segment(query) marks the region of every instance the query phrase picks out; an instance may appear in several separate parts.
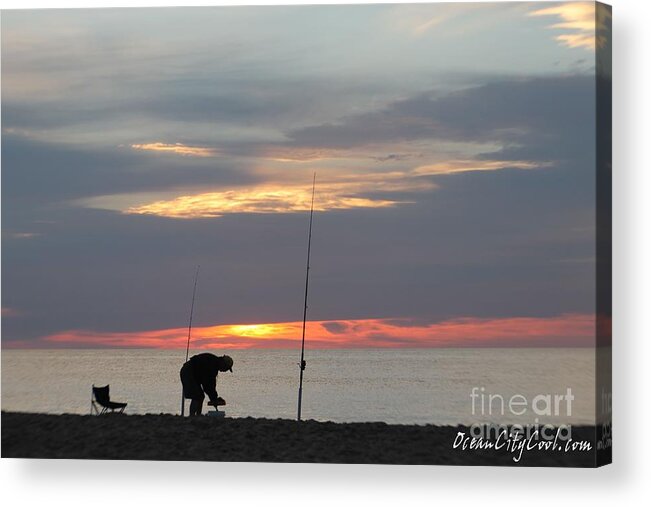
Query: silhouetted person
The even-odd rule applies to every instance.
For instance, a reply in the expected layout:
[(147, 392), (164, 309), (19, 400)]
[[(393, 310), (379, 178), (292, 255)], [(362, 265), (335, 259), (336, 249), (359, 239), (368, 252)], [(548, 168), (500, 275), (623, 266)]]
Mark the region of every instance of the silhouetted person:
[(183, 387), (183, 394), (185, 398), (191, 400), (190, 409), (190, 416), (201, 415), (203, 402), (206, 394), (214, 407), (225, 404), (224, 400), (217, 395), (216, 388), (217, 375), (220, 372), (232, 371), (233, 361), (231, 357), (226, 355), (222, 356), (217, 356), (210, 353), (201, 353), (190, 358), (182, 367), (180, 371), (180, 376)]

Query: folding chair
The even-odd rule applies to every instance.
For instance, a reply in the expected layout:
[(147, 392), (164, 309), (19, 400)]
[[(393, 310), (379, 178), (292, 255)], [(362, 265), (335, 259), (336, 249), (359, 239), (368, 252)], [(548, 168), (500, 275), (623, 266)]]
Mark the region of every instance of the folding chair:
[(110, 400), (109, 389), (109, 385), (102, 387), (95, 387), (93, 384), (92, 388), (91, 401), (91, 415), (94, 413), (98, 415), (104, 414), (110, 411), (112, 413), (118, 410), (118, 413), (122, 413), (127, 405), (127, 403), (114, 402)]

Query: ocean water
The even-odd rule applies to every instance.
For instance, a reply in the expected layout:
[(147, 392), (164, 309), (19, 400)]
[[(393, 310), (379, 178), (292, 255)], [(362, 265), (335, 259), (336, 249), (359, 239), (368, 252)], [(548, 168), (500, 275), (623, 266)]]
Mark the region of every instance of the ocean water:
[[(341, 422), (382, 421), (395, 424), (471, 424), (476, 422), (515, 423), (554, 423), (595, 424), (595, 353), (593, 349), (393, 349), (307, 350), (303, 398), (303, 418)], [(105, 349), (97, 350), (2, 350), (2, 410), (56, 413), (90, 413), (91, 385), (111, 384), (111, 399), (128, 402), (127, 413), (180, 413), (181, 393), (179, 370), (184, 360), (185, 350), (162, 350)], [(234, 358), (234, 373), (219, 373), (217, 391), (227, 402), (225, 409), (229, 417), (295, 418), (299, 371), (297, 350), (243, 350), (227, 352)], [(569, 414), (566, 400), (561, 398), (556, 411), (553, 406), (554, 395), (565, 395), (570, 388), (573, 398)], [(514, 394), (519, 396), (511, 411), (508, 401)]]

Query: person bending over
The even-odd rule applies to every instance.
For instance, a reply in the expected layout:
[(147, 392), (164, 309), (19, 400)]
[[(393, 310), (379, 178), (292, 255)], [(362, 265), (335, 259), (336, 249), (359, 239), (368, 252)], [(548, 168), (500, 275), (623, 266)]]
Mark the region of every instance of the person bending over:
[(207, 395), (211, 403), (215, 408), (219, 405), (225, 405), (224, 400), (218, 396), (216, 389), (217, 374), (220, 372), (232, 371), (233, 361), (231, 357), (227, 355), (219, 356), (209, 353), (201, 353), (190, 358), (182, 367), (180, 371), (180, 376), (183, 388), (183, 392), (184, 398), (191, 400), (190, 407), (190, 416), (201, 415), (204, 398)]

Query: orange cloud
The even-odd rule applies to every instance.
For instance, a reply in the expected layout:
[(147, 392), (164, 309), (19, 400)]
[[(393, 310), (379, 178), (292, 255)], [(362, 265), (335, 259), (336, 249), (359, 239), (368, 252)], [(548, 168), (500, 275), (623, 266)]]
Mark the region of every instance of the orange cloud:
[(591, 50), (595, 49), (597, 42), (599, 42), (599, 47), (602, 47), (603, 40), (597, 41), (597, 32), (601, 27), (597, 26), (595, 3), (591, 2), (571, 2), (541, 9), (529, 13), (529, 16), (557, 16), (563, 21), (552, 25), (548, 28), (559, 30), (563, 30), (570, 33), (559, 34), (555, 39), (563, 45), (573, 48), (582, 47)]
[(534, 169), (549, 166), (549, 163), (540, 163), (531, 161), (517, 160), (510, 161), (492, 160), (454, 160), (417, 167), (413, 172), (419, 175), (427, 175), (450, 174), (466, 172), (487, 171), (492, 171), (509, 168), (518, 169)]
[[(143, 195), (140, 199), (134, 194), (132, 200), (141, 201), (136, 204), (124, 205), (124, 196), (105, 196), (84, 200), (84, 206), (118, 210), (128, 214), (153, 215), (179, 219), (212, 218), (234, 213), (291, 213), (309, 210), (311, 199), (311, 187), (307, 185), (282, 182), (280, 176), (276, 175), (275, 181), (250, 187), (180, 196), (152, 201), (151, 196)], [(318, 181), (315, 211), (323, 211), (362, 208), (387, 208), (414, 202), (379, 197), (381, 193), (402, 192), (422, 192), (435, 189), (437, 185), (426, 176), (478, 171), (493, 171), (511, 168), (526, 170), (545, 167), (550, 164), (519, 160), (514, 161), (490, 160), (451, 160), (422, 166), (410, 170), (368, 173), (346, 174), (329, 170), (327, 179)], [(372, 198), (364, 195), (375, 194)]]
[(22, 313), (15, 309), (8, 307), (2, 307), (1, 310), (1, 316), (4, 317), (16, 317), (22, 315), (20, 314)]
[[(236, 191), (212, 192), (178, 197), (171, 200), (163, 200), (140, 206), (128, 208), (125, 213), (132, 214), (148, 214), (176, 218), (210, 218), (219, 217), (229, 213), (288, 213), (309, 210), (311, 201), (311, 189), (279, 187), (268, 186)], [(320, 187), (318, 200), (314, 206), (316, 211), (359, 208), (379, 208), (396, 206), (402, 202), (397, 201), (365, 198), (342, 195)]]
[[(528, 317), (502, 318), (496, 319), (460, 318), (431, 323), (423, 322), (407, 318), (391, 319), (369, 319), (314, 321), (307, 324), (307, 341), (312, 348), (351, 348), (450, 347), (595, 346), (595, 316), (590, 314), (564, 314), (548, 318)], [(194, 328), (192, 342), (193, 349), (227, 348), (234, 349), (261, 348), (293, 348), (299, 345), (302, 322), (292, 322), (220, 325)], [(39, 343), (43, 346), (83, 347), (185, 348), (187, 328), (170, 329), (121, 333), (104, 333), (88, 331), (70, 331), (44, 337)], [(19, 342), (6, 345), (21, 346)]]
[(131, 144), (130, 147), (135, 150), (150, 151), (160, 153), (170, 153), (183, 156), (202, 157), (212, 157), (218, 155), (220, 151), (210, 148), (195, 146), (190, 146), (179, 143), (170, 144), (158, 142), (153, 143), (137, 144)]
[(277, 162), (288, 163), (303, 163), (348, 157), (350, 156), (350, 153), (344, 150), (321, 148), (305, 148), (283, 147), (268, 147), (260, 153), (263, 158)]

